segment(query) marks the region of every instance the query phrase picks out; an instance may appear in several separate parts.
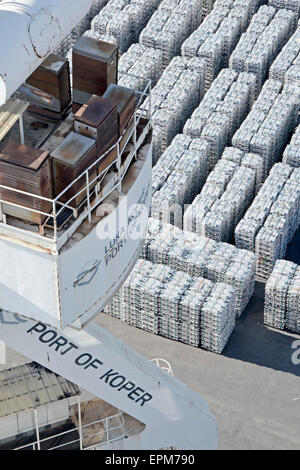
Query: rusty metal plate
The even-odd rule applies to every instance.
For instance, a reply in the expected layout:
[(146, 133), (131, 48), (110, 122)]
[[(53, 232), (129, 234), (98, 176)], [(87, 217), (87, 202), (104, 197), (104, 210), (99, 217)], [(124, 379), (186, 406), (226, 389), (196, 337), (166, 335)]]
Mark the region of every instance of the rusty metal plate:
[(49, 71), (54, 74), (58, 75), (63, 67), (64, 67), (67, 62), (68, 64), (68, 59), (62, 57), (55, 54), (49, 54), (49, 55), (46, 59), (38, 68), (39, 69)]
[(118, 113), (121, 115), (129, 103), (133, 102), (134, 104), (134, 91), (131, 89), (120, 86), (119, 85), (111, 84), (108, 88), (106, 92), (104, 93), (103, 98), (105, 98), (109, 99), (118, 105)]
[(11, 140), (4, 148), (0, 156), (0, 161), (5, 162), (25, 168), (34, 171), (38, 171), (49, 155), (49, 153), (45, 151), (36, 149), (17, 143)]
[(110, 62), (118, 50), (118, 47), (114, 44), (94, 39), (86, 36), (82, 36), (75, 45), (73, 49), (74, 52), (81, 55), (85, 55), (92, 58), (100, 60), (104, 62)]
[(52, 153), (51, 156), (60, 162), (70, 166), (77, 166), (81, 159), (89, 152), (91, 148), (95, 146), (95, 142), (94, 140), (80, 134), (74, 133), (76, 132), (71, 132), (66, 138)]
[(76, 113), (74, 116), (75, 121), (78, 121), (93, 127), (97, 128), (113, 113), (117, 114), (117, 106), (112, 100), (99, 97), (95, 95), (89, 99), (87, 103), (82, 106)]

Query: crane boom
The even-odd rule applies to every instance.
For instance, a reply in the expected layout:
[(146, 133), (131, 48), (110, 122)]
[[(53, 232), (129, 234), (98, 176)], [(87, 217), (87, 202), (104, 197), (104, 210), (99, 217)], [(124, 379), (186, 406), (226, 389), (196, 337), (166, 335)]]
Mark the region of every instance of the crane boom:
[(174, 377), (162, 370), (94, 322), (89, 323), (85, 328), (79, 330), (69, 327), (61, 331), (27, 318), (0, 311), (0, 339), (22, 354), (34, 360), (38, 359), (39, 363), (52, 371), (61, 375), (135, 418), (146, 425), (144, 432), (137, 437), (126, 439), (123, 447), (127, 449), (156, 449), (172, 447), (191, 450), (196, 449), (216, 449), (218, 439), (218, 426), (205, 401), (198, 395)]

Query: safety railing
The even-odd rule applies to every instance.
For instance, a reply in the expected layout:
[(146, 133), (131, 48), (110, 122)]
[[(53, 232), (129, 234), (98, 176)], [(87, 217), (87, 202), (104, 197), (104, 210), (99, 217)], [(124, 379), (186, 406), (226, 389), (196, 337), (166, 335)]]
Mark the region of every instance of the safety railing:
[[(115, 144), (103, 154), (75, 179), (58, 195), (53, 199), (44, 197), (0, 184), (0, 223), (13, 225), (12, 221), (8, 219), (6, 212), (11, 213), (11, 211), (5, 210), (5, 206), (11, 206), (17, 209), (37, 216), (41, 219), (41, 223), (35, 223), (39, 228), (40, 235), (49, 237), (56, 241), (58, 237), (58, 233), (70, 219), (78, 219), (79, 215), (81, 222), (86, 219), (91, 220), (93, 210), (116, 189), (122, 191), (122, 182), (133, 160), (137, 158), (138, 151), (143, 142), (148, 130), (151, 129), (151, 80), (148, 80), (143, 91), (135, 91), (137, 97), (134, 115), (126, 128)], [(29, 206), (16, 203), (2, 197), (3, 192), (11, 192), (35, 202)], [(114, 165), (117, 170), (113, 183), (103, 195), (102, 184), (105, 177)], [(116, 151), (117, 156), (101, 171), (97, 171), (99, 166), (111, 152)], [(130, 141), (133, 141), (133, 147), (123, 162), (124, 153), (128, 151), (127, 146)], [(49, 210), (40, 210), (40, 206), (49, 206)], [(148, 108), (143, 107), (146, 98), (148, 98)], [(26, 225), (26, 230), (32, 230), (31, 225)], [(71, 191), (73, 195), (70, 197), (66, 196)], [(144, 132), (139, 135), (139, 128)], [(123, 74), (134, 77), (138, 78), (131, 74)], [(81, 187), (77, 192), (73, 189)], [(79, 199), (80, 203), (75, 205)], [(45, 235), (46, 228), (48, 229)]]
[[(125, 422), (122, 411), (114, 415), (86, 424), (74, 428), (48, 437), (43, 439), (39, 439), (31, 443), (16, 448), (13, 450), (41, 450), (45, 449), (50, 450), (64, 450), (68, 447), (76, 448), (82, 450), (95, 450), (113, 442), (123, 439), (125, 436)], [(98, 431), (87, 432), (90, 427), (97, 428), (97, 427), (102, 428)], [(66, 440), (63, 443), (54, 445), (52, 443), (58, 440)], [(91, 440), (96, 441), (91, 445), (85, 445), (86, 442)], [(71, 436), (75, 433), (77, 435), (75, 439)]]

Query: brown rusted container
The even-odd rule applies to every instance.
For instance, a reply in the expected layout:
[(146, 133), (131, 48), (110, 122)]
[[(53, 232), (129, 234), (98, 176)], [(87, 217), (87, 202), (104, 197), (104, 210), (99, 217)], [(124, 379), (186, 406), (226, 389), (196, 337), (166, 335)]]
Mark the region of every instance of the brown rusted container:
[[(96, 145), (94, 140), (72, 131), (66, 138), (51, 154), (52, 163), (53, 183), (54, 196), (57, 197), (65, 189), (91, 165), (96, 161)], [(58, 201), (66, 203), (81, 190), (86, 187), (86, 177), (84, 174)], [(88, 194), (85, 189), (68, 204), (72, 207), (77, 208)], [(97, 175), (96, 164), (89, 172), (90, 181), (94, 180)]]
[(75, 114), (76, 114), (76, 112), (80, 109), (82, 105), (81, 105), (77, 103), (73, 102), (72, 105), (72, 113)]
[(118, 155), (117, 148), (118, 147), (115, 147), (109, 152), (99, 161), (98, 166), (98, 173), (99, 175), (105, 170), (112, 164), (112, 162), (116, 160)]
[(97, 149), (97, 156), (99, 157), (112, 147), (117, 142), (118, 136), (118, 120), (117, 105), (110, 100), (93, 95), (86, 104), (81, 107), (74, 116), (74, 131), (81, 134), (94, 139), (96, 141)]
[(118, 57), (118, 49), (116, 45), (84, 36), (77, 41), (73, 49), (72, 61), (73, 87), (73, 102), (83, 105), (87, 102), (91, 95), (99, 95), (101, 97), (111, 83), (117, 83)]
[(118, 109), (119, 131), (119, 136), (121, 136), (126, 128), (134, 113), (135, 105), (135, 95), (133, 90), (117, 85), (111, 84), (107, 90), (102, 97), (109, 99), (117, 104)]
[[(70, 80), (69, 63), (67, 59), (51, 53), (47, 58), (33, 73), (27, 80), (26, 83), (53, 96), (54, 98), (50, 104), (44, 103), (44, 102), (39, 105), (40, 107), (54, 112), (61, 113), (67, 108), (71, 101), (71, 93)], [(36, 105), (36, 102), (31, 104)]]
[[(51, 170), (49, 153), (41, 150), (35, 149), (10, 141), (0, 155), (0, 184), (12, 188), (51, 199), (52, 197), (52, 187)], [(51, 203), (29, 196), (0, 188), (0, 195), (1, 199), (42, 212), (49, 213), (53, 212)], [(3, 211), (5, 214), (38, 224), (42, 224), (46, 217), (43, 215), (21, 208), (3, 203)]]

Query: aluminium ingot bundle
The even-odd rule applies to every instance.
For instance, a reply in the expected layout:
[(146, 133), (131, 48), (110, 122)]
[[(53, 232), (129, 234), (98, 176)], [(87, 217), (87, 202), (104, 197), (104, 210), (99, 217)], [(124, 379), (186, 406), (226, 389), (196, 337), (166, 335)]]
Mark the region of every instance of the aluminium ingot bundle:
[(269, 176), (243, 218), (237, 226), (235, 232), (235, 243), (238, 248), (245, 248), (255, 252), (257, 255), (257, 264), (256, 273), (259, 278), (266, 279), (270, 276), (277, 259), (284, 257), (288, 246), (300, 224), (300, 168), (295, 169), (283, 163), (274, 164)]
[(229, 57), (243, 31), (246, 29), (253, 14), (261, 4), (260, 0), (247, 1), (243, 0), (217, 0), (212, 11), (204, 20), (198, 29), (192, 33), (190, 37), (186, 39), (182, 46), (182, 55), (188, 57), (202, 57), (207, 61), (206, 91), (209, 87), (221, 69), (228, 66)]
[[(163, 71), (163, 61), (162, 52), (158, 49), (151, 48), (138, 44), (132, 44), (128, 50), (120, 58), (118, 66), (119, 75), (118, 84), (124, 87), (130, 88), (140, 92), (144, 91), (148, 81), (151, 80), (151, 86), (154, 87), (161, 76)], [(142, 96), (137, 94), (136, 98), (138, 102)]]
[[(297, 126), (290, 142), (287, 146), (284, 152), (282, 161), (287, 164), (293, 167), (300, 167), (300, 125), (298, 126)], [(299, 41), (300, 43), (300, 38)]]
[(144, 251), (145, 258), (153, 262), (165, 264), (177, 270), (185, 272), (192, 276), (205, 278), (215, 282), (224, 282), (233, 287), (236, 291), (236, 295), (234, 308), (235, 314), (238, 318), (242, 314), (250, 299), (254, 290), (256, 262), (256, 256), (251, 252), (244, 250), (240, 250), (226, 243), (220, 243), (206, 237), (198, 235), (194, 233), (182, 230), (169, 224), (165, 224), (161, 226), (156, 225), (156, 230), (148, 235), (146, 243), (147, 248)]
[(202, 139), (192, 139), (188, 136), (178, 134), (167, 149), (162, 155), (153, 169), (152, 180), (152, 193), (151, 216), (160, 220), (165, 223), (172, 223), (182, 228), (182, 221), (185, 205), (190, 204), (201, 189), (208, 174), (208, 169), (207, 164), (209, 152), (209, 146), (207, 142)]
[[(152, 117), (153, 127), (153, 163), (155, 164), (161, 155), (171, 143), (172, 139), (182, 130), (184, 124), (201, 100), (204, 94), (205, 72), (205, 62), (201, 59), (189, 59), (181, 57), (175, 57), (164, 71), (160, 79), (152, 92), (152, 107), (153, 113)], [(149, 109), (150, 101), (148, 97), (143, 105), (143, 109)]]
[(300, 333), (300, 267), (291, 262), (282, 259), (277, 261), (271, 274), (266, 284), (265, 294), (264, 323), (275, 328), (282, 330), (286, 328), (297, 333)]
[(124, 53), (129, 47), (133, 43), (137, 42), (139, 34), (145, 26), (152, 14), (158, 6), (161, 0), (137, 0), (133, 2), (129, 0), (110, 0), (108, 3), (98, 15), (94, 17), (91, 26), (93, 32), (98, 34), (101, 38), (105, 37), (112, 37), (119, 48), (120, 54)]
[(262, 157), (252, 154), (245, 154), (241, 150), (231, 147), (227, 147), (224, 152), (221, 160), (219, 160), (214, 169), (209, 175), (202, 189), (201, 193), (197, 195), (191, 206), (186, 211), (184, 217), (184, 229), (193, 231), (200, 235), (204, 235), (217, 241), (231, 241), (234, 235), (234, 231), (236, 226), (243, 216), (250, 205), (262, 182), (262, 176), (263, 162)]
[(208, 141), (210, 145), (209, 169), (212, 170), (219, 159), (220, 159), (225, 147), (230, 145), (232, 136), (240, 125), (253, 104), (255, 87), (255, 77), (253, 74), (245, 73), (240, 74), (233, 70), (224, 68), (213, 82), (210, 88), (206, 93), (200, 104), (195, 110), (184, 126), (184, 133), (193, 138), (201, 137)]
[(202, 0), (163, 0), (158, 9), (154, 12), (147, 25), (140, 34), (139, 42), (145, 46), (162, 50), (163, 56), (163, 62), (164, 68), (168, 65), (172, 58), (180, 54), (180, 49), (183, 42), (191, 33), (194, 29), (198, 27), (202, 19), (201, 9), (202, 5)]
[(280, 160), (284, 149), (293, 130), (297, 122), (300, 102), (300, 96), (296, 85), (290, 84), (289, 88), (279, 81), (271, 80), (266, 81), (258, 98), (255, 102), (250, 112), (234, 135), (232, 141), (232, 145), (246, 152), (255, 153), (261, 155), (264, 160), (264, 180), (268, 175), (274, 163)]
[(230, 285), (215, 283), (200, 277), (193, 277), (183, 272), (177, 271), (164, 265), (154, 264), (145, 260), (138, 260), (132, 272), (121, 289), (105, 310), (107, 314), (117, 317), (131, 325), (159, 335), (197, 347), (202, 347), (213, 352), (221, 354), (229, 339), (235, 325), (235, 314), (234, 310), (235, 296), (235, 291)]
[[(296, 30), (293, 34), (277, 56), (270, 68), (269, 75), (271, 79), (279, 80), (284, 83), (294, 83), (292, 82), (300, 83), (300, 35), (299, 22)], [(298, 1), (298, 8), (300, 8), (300, 4)]]
[(276, 11), (276, 9), (270, 6), (263, 5), (253, 17), (247, 31), (241, 37), (229, 60), (229, 66), (239, 72), (244, 71), (255, 73), (257, 79), (256, 88), (256, 95), (258, 95), (266, 77), (270, 66), (275, 58), (294, 30), (293, 26), (295, 16), (293, 12), (289, 10), (282, 10)]
[(299, 0), (268, 0), (268, 4), (278, 9), (285, 9), (290, 10), (294, 13), (295, 19), (295, 25), (300, 15), (300, 4)]

